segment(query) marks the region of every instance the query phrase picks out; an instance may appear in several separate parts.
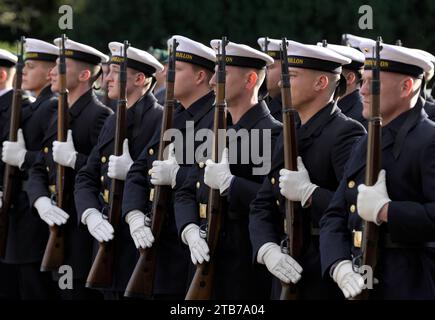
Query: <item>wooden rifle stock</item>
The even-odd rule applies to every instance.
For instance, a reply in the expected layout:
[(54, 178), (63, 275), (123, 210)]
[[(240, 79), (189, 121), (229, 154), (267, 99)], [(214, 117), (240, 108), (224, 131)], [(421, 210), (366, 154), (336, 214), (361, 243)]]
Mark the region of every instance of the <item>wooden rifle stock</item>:
[[(153, 294), (153, 289), (156, 267), (157, 250), (159, 243), (161, 231), (166, 214), (171, 210), (170, 206), (171, 204), (172, 190), (170, 186), (155, 186), (152, 207), (151, 218), (147, 217), (146, 222), (150, 227), (155, 240), (151, 248), (139, 249), (140, 256), (131, 276), (124, 294), (125, 297), (141, 297), (150, 298)], [(173, 114), (175, 106), (174, 92), (175, 74), (176, 50), (178, 43), (174, 38), (172, 43), (169, 47), (169, 59), (166, 83), (166, 99), (162, 122), (159, 145), (158, 160), (165, 160), (164, 151), (169, 143), (164, 140), (165, 131), (173, 127)]]
[[(57, 138), (58, 141), (65, 142), (67, 138), (68, 124), (68, 94), (66, 86), (66, 78), (65, 43), (67, 39), (63, 33), (60, 45), (59, 62), (58, 71), (59, 69), (59, 80), (60, 88), (58, 100)], [(43, 257), (41, 265), (41, 271), (51, 271), (56, 270), (63, 264), (64, 258), (64, 236), (63, 227), (55, 225), (49, 227), (50, 232), (49, 237)], [(57, 163), (56, 178), (56, 205), (60, 208), (64, 210), (66, 209), (66, 199), (65, 186), (68, 182), (68, 178), (66, 168), (58, 164)]]
[[(9, 141), (17, 142), (17, 132), (20, 126), (21, 118), (22, 93), (23, 95), (22, 86), (22, 82), (24, 62), (24, 48), (25, 38), (21, 36), (20, 44), (20, 48), (18, 56), (18, 60), (16, 66), (16, 72), (13, 91), (13, 97), (11, 111), (9, 135)], [(17, 168), (6, 164), (4, 169), (3, 182), (3, 196), (2, 198), (3, 204), (0, 210), (0, 257), (3, 258), (6, 252), (9, 220), (9, 213), (12, 203), (12, 197), (14, 178), (16, 170)]]
[[(91, 268), (86, 281), (86, 287), (91, 288), (107, 288), (111, 286), (113, 281), (113, 268), (115, 256), (115, 246), (117, 239), (117, 231), (120, 224), (122, 205), (124, 181), (115, 179), (111, 179), (109, 207), (109, 221), (113, 227), (115, 232), (114, 239), (107, 242), (100, 242), (97, 254)], [(115, 135), (114, 156), (121, 156), (123, 153), (123, 143), (127, 136), (127, 120), (126, 116), (127, 104), (126, 88), (127, 78), (127, 53), (129, 46), (128, 41), (124, 41), (123, 48), (123, 59), (120, 70), (119, 87), (119, 96), (117, 104), (116, 127)]]
[[(377, 63), (373, 69), (373, 74), (371, 86), (372, 95), (370, 112), (370, 117), (368, 121), (368, 133), (367, 152), (365, 178), (365, 184), (372, 187), (377, 181), (378, 175), (381, 169), (382, 161), (381, 140), (382, 142), (382, 118), (380, 110), (380, 56), (382, 40), (379, 36), (376, 43), (375, 58)], [(370, 266), (374, 272), (377, 264), (378, 256), (378, 250), (379, 228), (375, 223), (364, 221), (363, 224), (362, 247), (361, 246), (362, 263), (357, 267)], [(360, 295), (354, 298), (356, 300), (367, 300), (369, 296), (369, 292), (366, 287)]]
[[(292, 107), (291, 90), (291, 86), (289, 72), (287, 50), (287, 39), (283, 37), (281, 48), (281, 69), (282, 67), (281, 81), (282, 85), (281, 90), (282, 99), (283, 131), (284, 157), (284, 166), (286, 170), (297, 171), (297, 156), (298, 152), (297, 145), (295, 121), (296, 123), (296, 110)], [(285, 217), (284, 226), (286, 238), (281, 244), (281, 248), (282, 252), (289, 255), (297, 260), (300, 257), (302, 245), (302, 219), (295, 211), (296, 204), (292, 201), (285, 199)], [(282, 287), (280, 300), (294, 300), (298, 299), (298, 293), (297, 286), (291, 283), (287, 284), (281, 281)]]
[[(185, 299), (188, 300), (209, 300), (212, 296), (214, 280), (214, 275), (215, 253), (219, 238), (223, 217), (225, 213), (226, 201), (220, 194), (220, 191), (210, 188), (207, 211), (208, 222), (207, 235), (207, 241), (210, 251), (210, 261), (197, 265), (196, 270)], [(226, 52), (225, 48), (228, 43), (227, 37), (223, 37), (219, 49), (220, 54), (217, 55), (218, 63), (217, 79), (216, 102), (214, 116), (214, 126), (213, 133), (214, 137), (213, 144), (213, 152), (212, 157), (214, 162), (218, 162), (223, 149), (226, 145), (226, 139), (221, 135), (226, 129), (226, 111), (225, 88), (226, 76), (225, 78), (226, 60)]]

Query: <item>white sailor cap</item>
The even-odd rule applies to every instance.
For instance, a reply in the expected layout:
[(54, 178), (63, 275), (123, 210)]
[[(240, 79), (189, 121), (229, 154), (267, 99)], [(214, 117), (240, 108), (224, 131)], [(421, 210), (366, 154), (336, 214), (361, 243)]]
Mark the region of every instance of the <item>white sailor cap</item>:
[(341, 74), (343, 65), (347, 65), (351, 63), (352, 60), (326, 47), (322, 47), (315, 45), (309, 45), (300, 43), (295, 41), (287, 40), (287, 50), (289, 66), (290, 67), (309, 69), (330, 72), (336, 74)]
[(422, 55), (432, 62), (432, 69), (435, 69), (435, 56), (432, 54), (426, 51), (418, 49), (414, 49), (417, 53)]
[[(131, 68), (144, 73), (145, 75), (150, 76), (154, 75), (157, 72), (163, 71), (164, 67), (154, 56), (147, 52), (130, 46), (127, 51), (127, 67)], [(111, 56), (110, 63), (116, 64), (120, 64), (124, 62), (124, 44), (119, 42), (110, 42), (108, 46), (111, 52)]]
[(52, 44), (38, 39), (26, 38), (24, 45), (25, 55), (25, 59), (48, 61), (54, 62), (57, 58), (59, 53), (59, 48)]
[[(382, 49), (380, 52), (380, 70), (386, 72), (390, 72), (408, 75), (417, 78), (422, 78), (425, 72), (430, 72), (433, 67), (432, 62), (424, 56), (409, 48), (381, 43)], [(365, 66), (365, 70), (372, 70), (376, 63), (375, 54), (376, 46), (372, 42), (360, 43), (360, 49), (366, 55)]]
[[(262, 37), (257, 40), (257, 42), (264, 53), (268, 54), (271, 57), (276, 60), (280, 60), (281, 58), (281, 48), (282, 40), (263, 37)], [(266, 44), (266, 39), (267, 41), (267, 47)]]
[(360, 44), (364, 42), (365, 43), (373, 43), (373, 45), (376, 45), (376, 41), (372, 39), (362, 37), (353, 35), (351, 34), (343, 34), (343, 42), (347, 45), (359, 50), (360, 48)]
[[(66, 58), (68, 58), (88, 63), (94, 65), (98, 65), (108, 60), (108, 56), (96, 49), (90, 46), (76, 42), (68, 38), (65, 42), (65, 54)], [(58, 38), (54, 40), (54, 44), (60, 48), (62, 38)]]
[[(274, 63), (274, 59), (265, 53), (258, 50), (252, 48), (246, 45), (228, 42), (226, 49), (226, 65), (231, 66), (259, 69), (260, 70)], [(217, 54), (220, 53), (221, 39), (215, 39), (210, 42), (211, 46)]]
[[(337, 45), (331, 44), (327, 44), (327, 48), (334, 51), (339, 54), (350, 59), (351, 59), (351, 63), (344, 66), (343, 67), (343, 68), (357, 71), (363, 69), (364, 66), (365, 56), (362, 52), (356, 49), (349, 46)], [(323, 47), (323, 43), (318, 42), (317, 45)]]
[(211, 71), (214, 71), (216, 56), (213, 50), (203, 44), (183, 36), (177, 35), (173, 35), (168, 41), (168, 47), (172, 45), (174, 38), (178, 43), (176, 50), (176, 61), (186, 62), (200, 66), (205, 68)]
[(0, 49), (0, 67), (8, 67), (8, 68), (12, 67), (17, 63), (18, 59), (18, 57), (10, 52), (6, 50), (2, 49)]

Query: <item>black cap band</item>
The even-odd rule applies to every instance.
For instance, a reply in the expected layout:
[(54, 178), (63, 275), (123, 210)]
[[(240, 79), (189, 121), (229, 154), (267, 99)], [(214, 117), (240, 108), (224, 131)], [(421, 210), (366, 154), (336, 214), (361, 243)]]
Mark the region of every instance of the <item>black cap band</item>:
[(55, 62), (58, 57), (58, 55), (55, 55), (46, 53), (34, 52), (27, 52), (25, 58), (25, 60), (37, 60), (44, 61)]
[(8, 60), (2, 59), (0, 59), (0, 67), (5, 67), (10, 68), (14, 66), (15, 66), (16, 63), (13, 62)]
[[(147, 77), (151, 77), (152, 75), (156, 73), (156, 69), (154, 67), (150, 66), (147, 64), (128, 58), (127, 61), (127, 67), (144, 73)], [(124, 61), (124, 57), (120, 56), (112, 56), (110, 62), (108, 63), (112, 64), (116, 64), (121, 65)]]
[[(390, 72), (402, 74), (411, 76), (419, 79), (423, 78), (424, 70), (420, 67), (395, 61), (387, 60), (380, 60), (380, 70), (386, 72)], [(372, 70), (376, 65), (376, 60), (371, 58), (365, 59), (365, 63), (364, 70)]]
[(68, 49), (66, 49), (65, 52), (65, 57), (68, 58), (92, 64), (93, 65), (97, 65), (101, 63), (101, 57), (91, 54), (80, 51)]
[(280, 60), (281, 58), (280, 51), (267, 51), (266, 54), (267, 54), (271, 57), (276, 60)]
[(329, 61), (308, 57), (295, 56), (289, 56), (288, 59), (289, 67), (293, 67), (300, 68), (309, 69), (328, 72), (336, 74), (340, 74), (342, 71), (342, 66), (340, 63)]
[(346, 69), (354, 71), (361, 71), (364, 67), (364, 63), (362, 62), (352, 61), (351, 63), (343, 66), (344, 69)]
[(179, 61), (191, 63), (205, 68), (211, 71), (214, 71), (215, 63), (215, 62), (191, 53), (179, 51), (177, 51), (176, 54), (176, 60)]
[(233, 56), (227, 55), (226, 58), (226, 65), (231, 66), (241, 67), (258, 69), (260, 70), (265, 68), (266, 66), (266, 61), (262, 60), (263, 59), (252, 58), (237, 56)]

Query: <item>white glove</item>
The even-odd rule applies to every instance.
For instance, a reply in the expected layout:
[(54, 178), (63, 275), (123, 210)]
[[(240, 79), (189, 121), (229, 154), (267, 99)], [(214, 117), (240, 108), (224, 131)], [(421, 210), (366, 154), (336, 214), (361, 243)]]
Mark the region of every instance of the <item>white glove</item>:
[(25, 156), (27, 152), (24, 138), (23, 134), (22, 129), (18, 129), (17, 136), (17, 142), (5, 141), (3, 142), (2, 157), (2, 161), (7, 164), (13, 166), (20, 168), (25, 160)]
[(66, 223), (69, 216), (66, 212), (51, 203), (51, 200), (47, 197), (40, 197), (35, 201), (34, 206), (37, 210), (42, 220), (46, 222), (50, 226), (58, 225), (58, 226), (62, 225)]
[(312, 194), (318, 186), (310, 182), (309, 174), (304, 165), (301, 157), (297, 157), (297, 165), (298, 171), (292, 171), (284, 169), (280, 170), (279, 186), (281, 194), (289, 200), (294, 201), (301, 202), (302, 207), (305, 207)]
[(209, 262), (210, 258), (209, 253), (209, 248), (207, 243), (200, 235), (200, 228), (196, 224), (192, 223), (185, 227), (181, 235), (182, 242), (189, 246), (191, 257), (193, 264), (201, 264), (205, 261)]
[(257, 256), (257, 262), (266, 265), (267, 269), (276, 277), (282, 281), (288, 284), (291, 282), (295, 284), (301, 279), (301, 274), (303, 270), (301, 266), (290, 256), (286, 254), (282, 253), (280, 246), (274, 243), (269, 242), (263, 245), (259, 250)]
[(172, 188), (174, 188), (176, 184), (176, 176), (179, 169), (180, 168), (176, 160), (174, 146), (173, 142), (169, 146), (169, 152), (168, 159), (163, 161), (154, 161), (152, 165), (151, 174), (151, 183), (154, 185), (171, 185)]
[(75, 168), (75, 164), (77, 157), (77, 153), (74, 146), (72, 135), (72, 131), (68, 129), (67, 136), (67, 141), (65, 142), (54, 141), (52, 146), (53, 160), (57, 163), (65, 167), (68, 167), (73, 169)]
[(123, 154), (120, 156), (111, 155), (109, 158), (108, 172), (108, 176), (112, 179), (122, 180), (125, 181), (127, 175), (129, 170), (133, 163), (132, 159), (129, 152), (128, 139), (125, 139), (123, 143)]
[(114, 238), (114, 230), (111, 224), (107, 221), (107, 217), (106, 217), (100, 212), (97, 209), (92, 208), (85, 210), (81, 220), (83, 224), (87, 226), (90, 233), (97, 241), (102, 242), (108, 242)]
[(364, 281), (363, 277), (359, 274), (353, 271), (352, 262), (349, 260), (344, 260), (339, 263), (335, 268), (333, 272), (333, 278), (334, 280), (342, 291), (346, 299), (355, 297), (361, 293), (364, 287)]
[(228, 158), (228, 148), (225, 148), (222, 153), (222, 157), (221, 162), (217, 163), (210, 159), (206, 161), (206, 167), (204, 173), (204, 183), (208, 186), (213, 189), (219, 189), (221, 195), (231, 186), (231, 182), (234, 177), (231, 173)]
[(0, 191), (0, 210), (2, 208), (3, 204), (3, 199), (2, 201), (3, 193), (4, 192)]
[(391, 202), (387, 192), (386, 183), (386, 174), (385, 170), (381, 170), (379, 173), (377, 182), (374, 186), (358, 185), (357, 207), (358, 213), (360, 217), (366, 221), (373, 222), (380, 226), (381, 223), (378, 219), (378, 214), (385, 204)]
[(145, 216), (140, 210), (134, 210), (129, 212), (126, 216), (125, 220), (129, 225), (131, 237), (133, 238), (136, 248), (141, 248), (143, 249), (147, 247), (151, 247), (154, 240), (151, 230), (148, 226), (145, 226)]

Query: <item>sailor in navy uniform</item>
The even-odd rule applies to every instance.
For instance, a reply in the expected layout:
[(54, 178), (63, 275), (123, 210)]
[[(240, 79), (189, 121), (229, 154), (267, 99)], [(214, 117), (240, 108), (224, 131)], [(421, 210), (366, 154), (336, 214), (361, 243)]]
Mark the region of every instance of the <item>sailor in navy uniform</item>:
[[(127, 138), (123, 143), (123, 153), (120, 157), (113, 156), (116, 130), (116, 115), (111, 115), (106, 122), (99, 136), (97, 145), (93, 148), (85, 166), (77, 173), (75, 188), (75, 202), (80, 221), (87, 226), (90, 233), (98, 242), (106, 242), (112, 240), (115, 236), (115, 249), (113, 279), (112, 285), (104, 289), (105, 299), (118, 299), (122, 298), (129, 279), (135, 265), (138, 253), (130, 236), (129, 227), (122, 218), (116, 231), (107, 220), (107, 214), (109, 209), (110, 189), (112, 178), (124, 181), (131, 166), (138, 157), (140, 153), (151, 140), (155, 134), (156, 128), (161, 121), (163, 110), (152, 93), (156, 73), (163, 71), (163, 66), (149, 53), (130, 46), (127, 51), (127, 83), (126, 87), (127, 101)], [(108, 45), (111, 52), (110, 70), (107, 76), (109, 98), (115, 100), (119, 98), (119, 77), (120, 65), (123, 61), (123, 44), (116, 42), (112, 42)]]
[[(318, 223), (335, 191), (343, 174), (343, 168), (350, 154), (352, 146), (365, 132), (364, 128), (357, 122), (345, 116), (336, 105), (334, 98), (339, 85), (342, 66), (350, 63), (350, 59), (332, 50), (320, 46), (306, 45), (288, 40), (289, 72), (291, 78), (292, 104), (298, 113), (301, 120), (297, 125), (296, 133), (299, 158), (297, 171), (283, 170), (284, 164), (283, 135), (279, 137), (272, 161), (272, 169), (251, 205), (250, 218), (250, 234), (253, 245), (253, 258), (256, 263), (265, 264), (270, 272), (275, 276), (272, 294), (273, 299), (279, 298), (280, 284), (278, 280), (288, 283), (298, 283), (299, 299), (338, 299), (340, 293), (331, 281), (323, 280), (321, 276)], [(302, 251), (298, 257), (292, 257), (282, 252), (280, 244), (285, 237), (284, 231), (285, 219), (285, 199), (301, 203), (296, 208), (295, 214), (301, 216), (303, 241)]]
[[(183, 183), (193, 162), (196, 148), (200, 145), (200, 141), (194, 141), (194, 135), (200, 130), (212, 126), (215, 96), (209, 84), (215, 65), (215, 54), (212, 49), (200, 43), (185, 37), (177, 35), (168, 39), (168, 45), (172, 45), (174, 38), (178, 43), (176, 54), (176, 68), (174, 88), (174, 96), (179, 102), (176, 107), (173, 117), (173, 128), (180, 134), (171, 147), (168, 159), (161, 161), (156, 161), (159, 146), (160, 128), (156, 128), (156, 138), (144, 150), (132, 167), (127, 177), (124, 194), (123, 211), (126, 220), (130, 226), (131, 234), (138, 248), (150, 247), (154, 239), (150, 228), (144, 225), (145, 214), (151, 210), (155, 185), (171, 186), (173, 198), (176, 191)], [(187, 288), (189, 261), (189, 256), (187, 248), (180, 240), (175, 224), (172, 200), (169, 209), (165, 216), (158, 246), (157, 265), (154, 283), (154, 290), (153, 295), (155, 299), (183, 299)], [(160, 122), (155, 124), (160, 127)]]
[[(100, 63), (107, 58), (104, 54), (89, 46), (68, 39), (65, 43), (66, 63), (66, 80), (68, 92), (68, 119), (69, 117), (67, 140), (63, 142), (56, 141), (57, 137), (57, 112), (48, 120), (49, 126), (43, 139), (42, 147), (31, 169), (27, 190), (31, 205), (35, 207), (41, 219), (49, 225), (64, 225), (63, 229), (65, 240), (64, 264), (72, 266), (74, 280), (72, 289), (59, 290), (62, 299), (72, 299), (98, 298), (100, 294), (85, 288), (85, 280), (92, 261), (92, 238), (83, 225), (79, 225), (73, 197), (75, 175), (84, 166), (93, 147), (97, 142), (99, 133), (105, 121), (112, 111), (99, 102), (92, 88), (93, 83), (99, 76), (101, 69)], [(63, 165), (66, 169), (67, 182), (64, 186), (67, 197), (65, 206), (63, 210), (56, 206), (49, 198), (56, 193), (56, 164)], [(50, 73), (52, 91), (59, 92), (59, 77), (58, 68), (54, 67)], [(56, 270), (52, 270), (56, 283), (59, 275)], [(61, 39), (55, 39), (55, 44), (59, 46)]]
[[(379, 254), (374, 276), (379, 281), (369, 293), (370, 299), (435, 299), (435, 195), (433, 191), (435, 187), (435, 124), (428, 120), (423, 108), (423, 101), (420, 96), (423, 74), (431, 69), (431, 62), (408, 48), (382, 44), (380, 70), (381, 89), (380, 94), (380, 108), (383, 120), (382, 125), (382, 169), (374, 186), (364, 186), (366, 165), (367, 137), (362, 138), (354, 147), (341, 181), (328, 209), (321, 220), (320, 243), (323, 277), (332, 277), (347, 298), (357, 296), (364, 287), (364, 280), (355, 267), (361, 267), (358, 262), (361, 252), (362, 240), (362, 225), (365, 220), (379, 225), (380, 238), (378, 242)], [(369, 118), (371, 70), (376, 63), (373, 57), (373, 43), (368, 42), (360, 45), (366, 55), (366, 64), (361, 91), (364, 107), (363, 115)], [(373, 284), (375, 279), (368, 279)]]
[[(263, 266), (254, 266), (251, 259), (252, 249), (248, 233), (249, 205), (255, 196), (270, 168), (270, 159), (274, 142), (280, 131), (281, 125), (271, 114), (265, 102), (257, 100), (259, 88), (264, 80), (266, 69), (274, 60), (268, 55), (245, 45), (230, 42), (226, 47), (226, 99), (228, 107), (228, 130), (240, 134), (243, 138), (228, 137), (229, 153), (227, 148), (222, 154), (222, 162), (216, 163), (211, 160), (199, 162), (193, 166), (183, 186), (176, 192), (175, 209), (177, 227), (182, 240), (189, 246), (192, 262), (199, 265), (210, 258), (207, 242), (200, 236), (200, 226), (206, 225), (209, 188), (220, 190), (220, 194), (224, 196), (227, 208), (224, 212), (223, 223), (214, 257), (215, 271), (213, 299), (234, 299), (267, 298), (270, 287), (270, 277)], [(257, 143), (264, 156), (262, 166), (249, 157), (246, 162), (242, 161), (243, 155), (249, 155), (248, 150), (240, 151), (249, 144)], [(217, 53), (221, 40), (213, 40), (211, 45)], [(252, 141), (255, 132), (259, 132), (260, 139)], [(216, 76), (209, 82), (216, 88)], [(268, 133), (268, 139), (261, 139)]]

